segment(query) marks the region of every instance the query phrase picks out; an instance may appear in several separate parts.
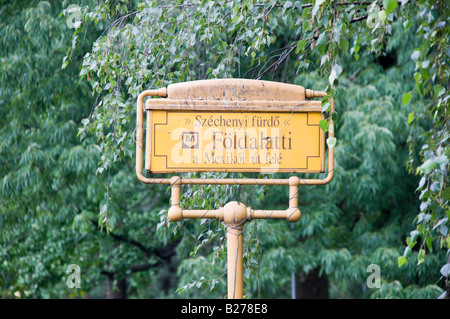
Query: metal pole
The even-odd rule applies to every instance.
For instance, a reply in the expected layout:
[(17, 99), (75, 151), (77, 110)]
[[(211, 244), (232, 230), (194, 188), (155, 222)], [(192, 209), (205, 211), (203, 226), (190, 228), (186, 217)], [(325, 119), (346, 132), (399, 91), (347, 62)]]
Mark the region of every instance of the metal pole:
[[(291, 299), (296, 299), (296, 277), (295, 266), (291, 272)], [(293, 231), (294, 227), (294, 224), (291, 224), (291, 228)]]
[(296, 299), (296, 276), (295, 271), (292, 271), (291, 274), (291, 299)]
[(227, 227), (227, 268), (228, 290), (228, 299), (243, 299), (243, 225), (247, 218), (247, 208), (244, 204), (237, 202), (230, 202), (223, 207), (223, 219)]
[(228, 299), (243, 299), (243, 251), (242, 247), (243, 243), (242, 228), (229, 225), (227, 227), (227, 259), (228, 293)]

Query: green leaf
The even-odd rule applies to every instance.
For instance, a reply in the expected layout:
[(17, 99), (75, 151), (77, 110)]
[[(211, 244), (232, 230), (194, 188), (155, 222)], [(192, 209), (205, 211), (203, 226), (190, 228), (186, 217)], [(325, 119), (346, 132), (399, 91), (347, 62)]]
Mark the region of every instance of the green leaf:
[(444, 277), (448, 277), (450, 274), (450, 263), (445, 264), (440, 270), (440, 272)]
[(324, 2), (326, 1), (324, 0), (316, 0), (315, 3), (315, 5), (312, 11), (312, 18), (314, 19), (315, 16), (320, 7), (320, 5)]
[(410, 28), (412, 24), (411, 20), (407, 19), (409, 20), (406, 20), (403, 24), (404, 27), (406, 31)]
[(409, 113), (408, 116), (408, 126), (414, 119), (414, 115), (416, 114), (412, 113)]
[(427, 179), (424, 175), (419, 182), (419, 185), (417, 189), (415, 190), (417, 191), (422, 189), (425, 184), (427, 180)]
[(442, 195), (442, 199), (445, 201), (449, 199), (450, 199), (450, 188), (448, 185), (447, 188), (443, 191)]
[(425, 174), (429, 174), (436, 166), (436, 164), (434, 160), (432, 159), (428, 159), (417, 169)]
[(89, 123), (90, 122), (89, 118), (85, 118), (81, 120), (81, 121), (84, 126), (87, 126)]
[(425, 258), (425, 250), (421, 248), (419, 251), (418, 256), (418, 265), (419, 265), (424, 262)]
[(320, 120), (319, 123), (320, 128), (322, 129), (325, 134), (328, 130), (328, 126), (329, 124), (327, 120)]
[(329, 103), (331, 102), (326, 102), (322, 101), (322, 106), (321, 104), (322, 109), (321, 112), (323, 113), (327, 111), (328, 111), (329, 108), (331, 104)]
[(342, 72), (342, 66), (338, 64), (335, 64), (333, 67), (329, 77), (329, 83), (332, 85), (334, 82), (339, 76)]
[(398, 262), (398, 266), (399, 268), (402, 267), (403, 263), (404, 265), (406, 261), (407, 261), (405, 257), (401, 256), (399, 256), (397, 262)]
[(302, 50), (304, 49), (307, 44), (307, 41), (305, 40), (299, 40), (297, 44), (297, 47), (295, 53), (297, 54)]
[(445, 89), (444, 87), (440, 85), (437, 85), (433, 87), (434, 92), (436, 97), (439, 97), (445, 93)]
[(82, 76), (88, 72), (88, 69), (86, 68), (82, 68), (82, 70), (80, 72), (80, 76)]
[(441, 184), (438, 182), (433, 182), (431, 186), (430, 185), (430, 190), (435, 193), (439, 192), (441, 188)]
[(293, 6), (293, 3), (290, 1), (286, 1), (283, 6), (285, 8), (289, 8)]
[(411, 93), (407, 92), (409, 93), (405, 93), (403, 96), (402, 100), (402, 104), (403, 106), (409, 103), (412, 97)]
[(337, 141), (335, 137), (331, 137), (329, 138), (328, 138), (326, 142), (327, 142), (328, 147), (331, 149), (333, 149), (336, 144), (336, 140)]
[(344, 53), (348, 50), (349, 44), (348, 40), (343, 38), (341, 38), (339, 44), (340, 47)]
[(392, 12), (396, 7), (397, 9), (398, 4), (397, 0), (383, 0), (383, 6), (386, 12), (386, 16), (387, 15)]
[(433, 240), (433, 238), (432, 237), (428, 237), (426, 241), (427, 247), (430, 252), (434, 251), (433, 250), (432, 244)]
[(420, 51), (416, 50), (411, 54), (411, 59), (415, 61), (419, 58), (421, 54)]
[(410, 256), (411, 252), (412, 251), (410, 247), (409, 246), (405, 248), (403, 255), (403, 257), (408, 258)]
[(417, 239), (419, 235), (419, 231), (415, 230), (410, 232), (411, 240), (413, 242), (415, 242)]
[(386, 20), (387, 16), (388, 13), (384, 10), (380, 10), (382, 11), (379, 11), (378, 16), (379, 20), (384, 24)]
[(410, 237), (407, 237), (406, 239), (406, 243), (409, 247), (410, 246), (412, 242)]

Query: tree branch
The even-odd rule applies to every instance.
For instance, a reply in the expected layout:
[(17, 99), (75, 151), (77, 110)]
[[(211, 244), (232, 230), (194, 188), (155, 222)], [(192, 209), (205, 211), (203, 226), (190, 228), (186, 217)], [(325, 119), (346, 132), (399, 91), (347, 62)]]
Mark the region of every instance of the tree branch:
[[(271, 70), (276, 70), (281, 63), (287, 58), (297, 45), (299, 39), (292, 44), (286, 48), (286, 49), (283, 53), (279, 55), (279, 59), (273, 63), (266, 69), (263, 67), (268, 63), (266, 62), (261, 70), (257, 75), (256, 79), (262, 79), (260, 78)], [(364, 6), (374, 4), (370, 1), (360, 1), (358, 2), (344, 2), (336, 3), (335, 6), (345, 6), (349, 5)], [(323, 28), (323, 24), (322, 26), (318, 28), (313, 32), (314, 36), (306, 39), (308, 41), (312, 39), (317, 39), (320, 35), (319, 30)], [(349, 23), (353, 23), (367, 19), (369, 15), (364, 15), (352, 19)], [(314, 5), (311, 3), (307, 4), (301, 5), (301, 9), (311, 7)], [(270, 7), (269, 14), (274, 6), (279, 7), (283, 6), (279, 4), (275, 4)], [(311, 44), (311, 41), (305, 46), (304, 50), (309, 48)], [(258, 7), (265, 6), (264, 4), (252, 4)], [(403, 2), (399, 0), (398, 3), (400, 6)], [(269, 61), (274, 57), (276, 56), (272, 56)]]
[(29, 231), (24, 234), (20, 235), (17, 237), (5, 248), (4, 252), (7, 253), (9, 249), (11, 249), (15, 244), (28, 236), (31, 232), (32, 231)]
[[(348, 1), (346, 2), (342, 2), (334, 4), (334, 5), (339, 6), (346, 6), (355, 5), (362, 6), (371, 5), (375, 2), (370, 1), (366, 1), (352, 2)], [(315, 6), (313, 5), (315, 4), (309, 3), (308, 4), (304, 4), (299, 7), (302, 9)], [(263, 7), (266, 5), (264, 4), (253, 4), (253, 6), (259, 7)], [(283, 7), (283, 5), (279, 4), (275, 4), (272, 6), (279, 7)], [(400, 1), (397, 1), (399, 5), (402, 4), (402, 1), (398, 0)], [(289, 8), (292, 8), (297, 9), (296, 5)]]
[[(296, 41), (292, 44), (286, 47), (286, 49), (283, 53), (279, 55), (280, 57), (279, 59), (272, 64), (266, 69), (262, 71), (259, 72), (257, 77), (255, 78), (257, 79), (261, 79), (261, 77), (267, 73), (272, 69), (276, 70), (281, 63), (287, 58), (297, 45), (298, 41), (301, 41), (299, 40), (297, 41)], [(312, 39), (317, 40), (321, 34), (317, 32), (322, 29), (324, 27), (323, 25), (319, 27), (314, 31), (313, 32), (314, 36), (310, 37), (311, 38), (305, 39), (308, 41)], [(354, 23), (363, 20), (367, 19), (368, 15), (365, 15), (360, 17), (354, 18), (350, 21), (350, 23)], [(304, 50), (308, 49), (311, 45), (311, 41), (305, 46)], [(273, 58), (273, 57), (269, 59), (269, 60)]]
[[(136, 247), (142, 251), (146, 257), (151, 257), (149, 256), (155, 255), (165, 261), (169, 259), (175, 252), (175, 247), (179, 244), (179, 240), (176, 241), (160, 249), (155, 248), (151, 247), (147, 247), (143, 245), (139, 242), (135, 240), (122, 235), (116, 234), (112, 232), (109, 232), (109, 235), (114, 239), (122, 242)], [(91, 223), (98, 228), (98, 225), (94, 219), (90, 219)]]
[(130, 267), (131, 272), (133, 273), (147, 270), (153, 267), (160, 265), (162, 263), (159, 261), (153, 264), (148, 263), (144, 264), (136, 265)]

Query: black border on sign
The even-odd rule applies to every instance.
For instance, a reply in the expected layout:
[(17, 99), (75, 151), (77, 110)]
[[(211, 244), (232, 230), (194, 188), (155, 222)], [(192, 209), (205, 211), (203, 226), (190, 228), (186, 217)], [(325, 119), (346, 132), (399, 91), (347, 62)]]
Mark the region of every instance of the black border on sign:
[[(193, 168), (189, 167), (172, 167), (168, 166), (168, 162), (167, 155), (160, 155), (156, 154), (156, 125), (168, 125), (168, 113), (185, 113), (189, 114), (196, 113), (215, 113), (211, 111), (180, 111), (158, 110), (150, 110), (153, 111), (162, 111), (166, 112), (166, 118), (164, 123), (153, 123), (153, 148), (152, 152), (154, 157), (165, 157), (165, 169), (175, 172), (183, 172), (185, 169), (187, 172), (200, 171), (201, 173), (202, 169), (211, 172), (215, 171), (218, 172), (245, 172), (245, 170), (252, 170), (252, 171), (264, 169), (264, 167), (254, 168), (255, 167), (250, 168), (246, 167), (242, 168), (216, 168), (218, 169), (207, 167), (197, 167)], [(292, 114), (302, 114), (306, 113), (307, 118), (306, 123), (307, 126), (317, 126), (319, 130), (318, 145), (318, 155), (314, 156), (306, 156), (306, 167), (288, 168), (283, 168), (278, 170), (279, 173), (286, 172), (292, 172), (298, 170), (308, 170), (309, 158), (320, 158), (322, 152), (321, 143), (321, 139), (320, 124), (309, 124), (309, 113), (320, 113), (316, 112), (308, 111), (310, 112), (296, 112)], [(256, 113), (253, 111), (232, 111), (232, 113)], [(262, 112), (265, 114), (278, 114), (284, 112)], [(168, 172), (167, 170), (162, 172)], [(314, 173), (312, 172), (306, 172), (309, 173)]]

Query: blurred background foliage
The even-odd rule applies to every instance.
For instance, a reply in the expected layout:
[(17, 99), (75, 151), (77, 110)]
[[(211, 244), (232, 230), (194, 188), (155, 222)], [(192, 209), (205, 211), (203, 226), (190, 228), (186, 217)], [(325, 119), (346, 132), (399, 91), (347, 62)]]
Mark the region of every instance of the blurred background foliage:
[[(448, 123), (449, 9), (445, 1), (381, 1), (368, 2), (316, 1), (125, 1), (31, 1), (2, 1), (0, 8), (0, 187), (0, 297), (11, 298), (224, 298), (226, 293), (226, 249), (225, 226), (216, 220), (169, 222), (166, 215), (170, 202), (167, 185), (144, 185), (136, 179), (134, 165), (135, 103), (140, 92), (178, 82), (211, 78), (241, 77), (298, 84), (310, 89), (325, 91), (336, 100), (336, 165), (334, 181), (325, 186), (300, 187), (299, 200), (302, 217), (299, 222), (254, 219), (244, 227), (244, 293), (247, 298), (448, 298), (449, 253)], [(288, 188), (280, 186), (182, 186), (182, 203), (185, 208), (216, 208), (238, 198), (252, 208), (276, 209), (287, 205)], [(81, 287), (71, 289), (66, 286), (68, 265), (77, 263), (81, 270)], [(380, 285), (368, 287), (371, 265), (380, 267)], [(195, 173), (188, 176), (240, 176), (232, 173)]]

